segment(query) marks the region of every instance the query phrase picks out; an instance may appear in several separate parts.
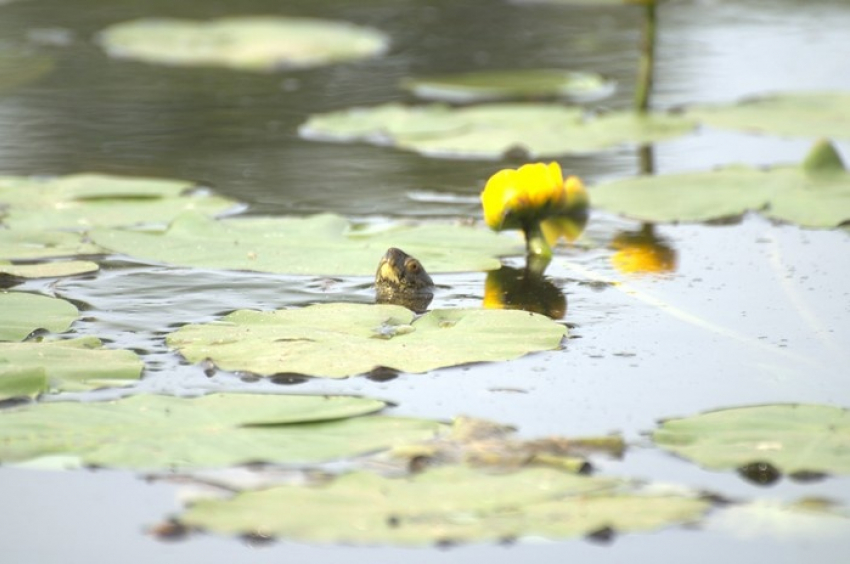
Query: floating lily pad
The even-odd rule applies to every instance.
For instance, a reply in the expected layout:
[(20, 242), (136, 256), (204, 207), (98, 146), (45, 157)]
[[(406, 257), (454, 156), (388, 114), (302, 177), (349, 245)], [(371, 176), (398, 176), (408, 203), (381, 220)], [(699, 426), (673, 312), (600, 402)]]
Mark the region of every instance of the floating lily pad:
[(800, 404), (802, 405), (767, 405), (728, 409), (708, 412), (692, 417), (664, 421), (651, 437), (657, 445), (711, 469), (735, 469), (756, 462), (769, 463), (784, 473), (817, 472), (850, 474), (850, 411), (833, 406)]
[(46, 231), (27, 229), (0, 229), (0, 259), (11, 260), (27, 260), (97, 254), (104, 253), (103, 249), (83, 239), (82, 235), (78, 233), (55, 231)]
[[(757, 169), (740, 165), (721, 168), (714, 171), (660, 176), (644, 176), (618, 180), (591, 188), (591, 199), (595, 207), (649, 222), (678, 222), (701, 221), (738, 216), (748, 211), (757, 211), (769, 217), (809, 227), (834, 227), (850, 220), (850, 173), (836, 169), (832, 161), (821, 161), (821, 166), (827, 170), (804, 166)], [(827, 149), (827, 145), (819, 144), (810, 152), (810, 158)]]
[(205, 214), (214, 215), (234, 206), (234, 201), (221, 197), (201, 194), (187, 195), (187, 191), (193, 187), (193, 183), (181, 180), (127, 177), (97, 174), (76, 174), (67, 176), (47, 178), (29, 177), (0, 177), (0, 203), (9, 206), (2, 222), (14, 229), (34, 230), (38, 229), (51, 230), (67, 228), (88, 228), (94, 226), (114, 226), (147, 223), (164, 224), (184, 211), (194, 211)]
[(165, 232), (145, 232), (111, 229), (96, 229), (91, 232), (92, 239), (103, 247), (141, 259), (186, 266), (308, 275), (374, 275), (380, 258), (389, 247), (399, 247), (418, 258), (430, 272), (443, 272), (493, 269), (499, 267), (500, 261), (494, 257), (521, 252), (517, 240), (499, 236), (483, 229), (437, 224), (410, 226), (396, 224), (380, 229), (358, 231), (344, 218), (329, 213), (303, 218), (240, 218), (213, 220), (198, 214), (184, 214), (176, 219)]
[(24, 278), (45, 278), (69, 276), (93, 272), (99, 270), (99, 264), (89, 261), (64, 261), (33, 264), (12, 264), (7, 261), (0, 260), (0, 274), (4, 274), (15, 277)]
[(389, 145), (436, 157), (494, 159), (519, 151), (531, 158), (553, 157), (575, 153), (589, 153), (622, 144), (642, 144), (681, 135), (694, 128), (694, 122), (681, 116), (670, 114), (641, 115), (628, 112), (614, 112), (597, 116), (588, 116), (581, 109), (565, 107), (557, 104), (505, 103), (456, 108), (441, 104), (406, 106), (392, 103), (374, 107), (361, 107), (311, 116), (300, 128), (299, 133), (307, 139), (344, 142), (363, 141), (379, 145)]
[(43, 368), (36, 367), (22, 368), (4, 368), (0, 367), (0, 400), (5, 400), (13, 398), (22, 398), (24, 397), (33, 398), (48, 389), (48, 380)]
[(21, 341), (37, 329), (44, 329), (54, 332), (65, 332), (77, 318), (79, 312), (73, 304), (64, 300), (40, 295), (21, 292), (0, 293), (0, 341)]
[(45, 55), (30, 53), (16, 49), (2, 49), (0, 53), (0, 92), (13, 89), (34, 82), (51, 71), (54, 67), (54, 61)]
[(812, 137), (850, 138), (850, 93), (785, 93), (771, 96), (749, 99), (731, 106), (697, 107), (689, 109), (686, 115), (713, 127), (735, 129), (778, 135)]
[(338, 303), (267, 312), (244, 310), (233, 312), (217, 322), (184, 326), (167, 337), (167, 343), (193, 362), (211, 359), (223, 370), (244, 371), (265, 375), (292, 373), (336, 378), (362, 374), (380, 365), (406, 372), (421, 372), (473, 362), (509, 360), (534, 351), (557, 349), (566, 331), (565, 327), (543, 316), (520, 311), (459, 309), (431, 311), (414, 321), (414, 313), (400, 306)]
[(232, 17), (203, 21), (162, 18), (141, 19), (112, 25), (100, 33), (100, 40), (108, 54), (114, 57), (132, 59), (173, 66), (217, 66), (250, 71), (272, 71), (284, 68), (302, 68), (371, 57), (384, 53), (389, 43), (387, 36), (379, 31), (343, 22), (306, 18), (259, 17)]
[(622, 491), (622, 483), (614, 479), (577, 476), (549, 469), (527, 469), (512, 473), (488, 474), (460, 466), (430, 470), (408, 479), (387, 478), (364, 472), (346, 474), (321, 487), (287, 486), (240, 494), (231, 499), (198, 501), (179, 518), (182, 523), (225, 534), (250, 534), (321, 543), (422, 545), (426, 544), (495, 541), (530, 536), (560, 538), (588, 535), (601, 530), (622, 532), (645, 531), (699, 519), (709, 506), (707, 502), (691, 497), (639, 495)]
[(758, 500), (748, 503), (730, 505), (708, 519), (707, 530), (720, 531), (744, 539), (763, 537), (786, 540), (791, 539), (798, 539), (812, 542), (816, 539), (850, 537), (850, 516), (836, 507), (819, 499), (805, 499), (792, 503), (785, 503), (774, 500)]
[(214, 467), (262, 461), (281, 463), (313, 463), (392, 447), (395, 443), (421, 440), (439, 431), (442, 425), (432, 421), (382, 416), (363, 416), (381, 410), (386, 404), (376, 400), (351, 397), (214, 394), (198, 398), (180, 398), (168, 396), (139, 395), (113, 401), (88, 403), (54, 402), (0, 411), (0, 462), (19, 462), (51, 456), (76, 456), (82, 464), (125, 468), (160, 469)]
[(84, 337), (75, 339), (38, 342), (0, 343), (0, 371), (42, 369), (47, 377), (49, 390), (79, 391), (102, 387), (130, 385), (141, 376), (143, 364), (133, 351), (102, 349), (100, 340), (93, 337)]
[(507, 71), (488, 71), (407, 79), (402, 82), (402, 87), (419, 97), (434, 100), (459, 103), (500, 100), (536, 98), (566, 98), (574, 100), (588, 100), (601, 98), (610, 95), (615, 90), (615, 83), (597, 74), (593, 73), (554, 69), (528, 69)]

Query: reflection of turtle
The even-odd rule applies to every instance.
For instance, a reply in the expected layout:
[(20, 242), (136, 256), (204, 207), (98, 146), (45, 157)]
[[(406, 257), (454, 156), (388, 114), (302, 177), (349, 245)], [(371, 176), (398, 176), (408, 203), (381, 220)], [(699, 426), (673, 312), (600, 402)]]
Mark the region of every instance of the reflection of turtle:
[(401, 305), (419, 313), (425, 311), (433, 298), (434, 283), (419, 261), (413, 257), (396, 248), (389, 248), (381, 259), (375, 277), (376, 303), (387, 303)]

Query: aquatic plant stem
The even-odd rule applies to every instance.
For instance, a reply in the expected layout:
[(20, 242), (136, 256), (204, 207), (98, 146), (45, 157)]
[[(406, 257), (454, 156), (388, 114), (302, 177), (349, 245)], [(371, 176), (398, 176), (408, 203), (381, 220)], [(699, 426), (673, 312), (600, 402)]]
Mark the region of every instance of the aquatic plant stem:
[(656, 0), (648, 0), (644, 6), (644, 18), (641, 45), (641, 51), (635, 97), (635, 110), (640, 113), (645, 113), (649, 110), (651, 93), (654, 81), (656, 30), (656, 17), (657, 9)]
[(523, 229), (526, 239), (527, 252), (529, 256), (536, 256), (545, 259), (551, 259), (552, 255), (552, 251), (542, 231), (540, 222), (534, 221), (524, 224)]

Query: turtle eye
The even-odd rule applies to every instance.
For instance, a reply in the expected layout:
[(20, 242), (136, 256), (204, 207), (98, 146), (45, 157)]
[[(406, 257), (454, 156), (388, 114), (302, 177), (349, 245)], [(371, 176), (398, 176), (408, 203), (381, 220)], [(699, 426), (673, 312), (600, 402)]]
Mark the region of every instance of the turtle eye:
[(407, 265), (408, 270), (409, 270), (414, 273), (415, 273), (419, 272), (420, 268), (420, 264), (416, 261), (409, 261)]

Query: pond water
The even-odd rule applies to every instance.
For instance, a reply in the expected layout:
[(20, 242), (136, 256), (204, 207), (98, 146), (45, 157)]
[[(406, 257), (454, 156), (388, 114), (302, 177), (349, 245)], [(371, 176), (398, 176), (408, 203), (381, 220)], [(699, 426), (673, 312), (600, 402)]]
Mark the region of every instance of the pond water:
[[(387, 148), (299, 140), (296, 129), (309, 113), (409, 99), (397, 86), (402, 77), (477, 69), (557, 67), (600, 72), (618, 81), (618, 91), (602, 105), (619, 108), (631, 105), (641, 11), (630, 7), (566, 7), (499, 2), (323, 1), (168, 2), (23, 0), (0, 6), (0, 47), (44, 52), (55, 59), (55, 70), (34, 84), (0, 95), (0, 174), (59, 174), (88, 171), (193, 179), (248, 205), (247, 213), (269, 215), (331, 211), (361, 219), (418, 218), (447, 221), (480, 216), (477, 195), (487, 177), (506, 163), (431, 159)], [(640, 444), (658, 419), (729, 406), (777, 402), (812, 402), (849, 406), (850, 248), (847, 232), (806, 230), (750, 215), (737, 224), (661, 226), (655, 229), (677, 253), (675, 273), (637, 279), (617, 288), (593, 280), (615, 277), (608, 248), (560, 248), (547, 274), (567, 298), (572, 338), (562, 350), (532, 355), (513, 362), (452, 368), (380, 381), (361, 377), (338, 381), (310, 380), (296, 385), (217, 372), (212, 378), (167, 350), (162, 337), (178, 325), (212, 319), (237, 308), (265, 309), (329, 301), (371, 302), (373, 293), (366, 278), (329, 279), (146, 266), (115, 257), (96, 275), (23, 284), (17, 287), (76, 300), (86, 310), (73, 329), (143, 353), (147, 371), (134, 391), (191, 394), (215, 390), (351, 393), (394, 401), (392, 413), (446, 419), (464, 414), (515, 425), (525, 437), (621, 432), (636, 445), (622, 461), (596, 460), (602, 471), (691, 485), (741, 499), (823, 497), (850, 504), (850, 479), (832, 478), (806, 485), (783, 480), (769, 490), (746, 483), (732, 473), (708, 472)], [(609, 546), (577, 541), (422, 550), (316, 547), (287, 542), (262, 546), (210, 535), (196, 535), (179, 544), (162, 543), (141, 532), (181, 508), (176, 487), (163, 483), (150, 484), (133, 474), (106, 471), (54, 473), (0, 467), (0, 488), (7, 510), (0, 513), (3, 562), (90, 562), (281, 561), (483, 561), (588, 559), (710, 562), (736, 560), (843, 562), (850, 539), (743, 537), (710, 521), (702, 531), (676, 529), (650, 535), (625, 535)], [(655, 107), (666, 108), (787, 90), (850, 90), (850, 6), (842, 0), (696, 1), (665, 4), (660, 12)], [(210, 69), (173, 69), (106, 58), (92, 37), (109, 23), (150, 15), (202, 18), (236, 14), (276, 13), (343, 19), (380, 28), (393, 38), (388, 56), (363, 62), (275, 74), (256, 74)], [(692, 135), (652, 147), (656, 173), (697, 170), (734, 162), (762, 165), (800, 161), (812, 141), (807, 139), (782, 139), (701, 129)], [(564, 168), (593, 183), (638, 172), (640, 159), (635, 149), (627, 148), (558, 160)], [(440, 275), (434, 307), (481, 305), (485, 273)], [(584, 237), (602, 243), (639, 225), (595, 211)], [(106, 390), (68, 397), (99, 400), (128, 392)], [(847, 160), (850, 144), (838, 144)]]

